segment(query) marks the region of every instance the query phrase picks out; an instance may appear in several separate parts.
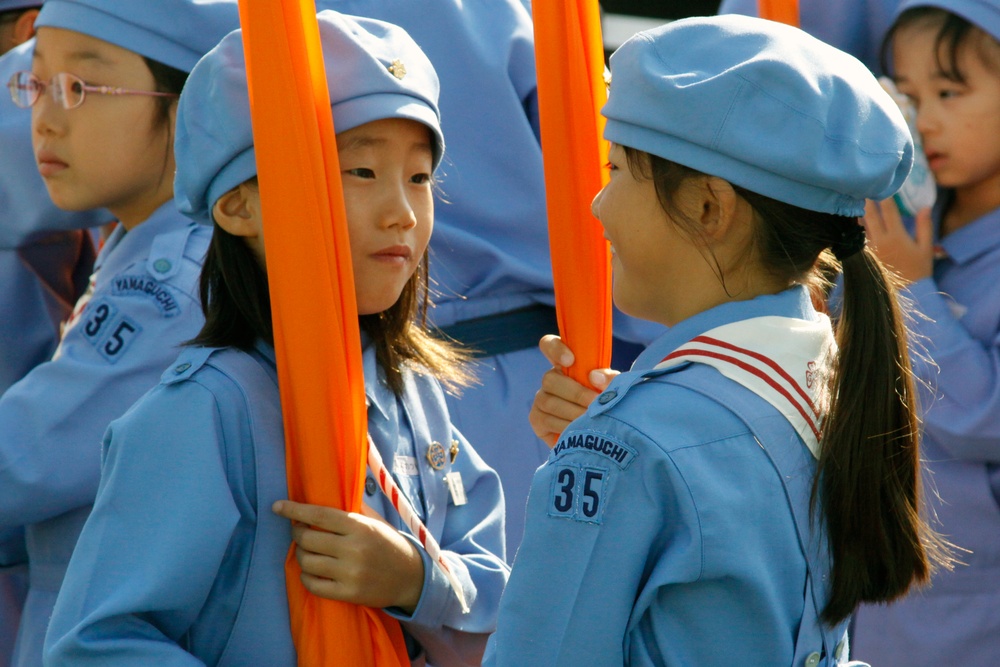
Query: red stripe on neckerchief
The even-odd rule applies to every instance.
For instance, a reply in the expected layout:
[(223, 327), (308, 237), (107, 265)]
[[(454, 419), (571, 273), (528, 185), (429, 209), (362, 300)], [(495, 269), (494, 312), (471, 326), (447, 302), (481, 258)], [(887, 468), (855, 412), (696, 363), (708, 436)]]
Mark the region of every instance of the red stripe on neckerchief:
[(824, 393), (829, 364), (837, 349), (829, 319), (822, 315), (817, 321), (772, 316), (749, 319), (719, 327), (696, 337), (670, 353), (657, 365), (657, 369), (669, 368), (688, 362), (710, 365), (727, 377), (752, 391), (766, 400), (782, 414), (799, 434), (813, 455), (818, 457), (823, 419), (828, 401)]

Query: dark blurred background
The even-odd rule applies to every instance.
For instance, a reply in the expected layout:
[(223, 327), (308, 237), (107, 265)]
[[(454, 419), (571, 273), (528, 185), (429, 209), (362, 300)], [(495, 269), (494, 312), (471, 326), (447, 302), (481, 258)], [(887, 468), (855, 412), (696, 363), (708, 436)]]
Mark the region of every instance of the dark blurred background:
[(704, 16), (716, 14), (721, 0), (599, 0), (603, 12), (602, 29), (605, 45), (605, 50), (609, 53), (613, 51), (636, 32), (655, 27), (665, 21), (693, 16)]
[(716, 14), (720, 2), (709, 0), (601, 0), (600, 4), (607, 13), (674, 19), (692, 16), (704, 16)]

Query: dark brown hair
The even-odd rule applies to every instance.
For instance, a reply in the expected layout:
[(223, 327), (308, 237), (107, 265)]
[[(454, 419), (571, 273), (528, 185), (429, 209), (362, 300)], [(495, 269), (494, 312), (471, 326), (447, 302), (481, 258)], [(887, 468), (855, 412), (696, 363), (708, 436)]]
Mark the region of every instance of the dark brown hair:
[[(153, 76), (155, 84), (155, 92), (162, 92), (180, 95), (189, 73), (174, 68), (152, 59), (143, 56), (144, 61)], [(161, 181), (165, 178), (174, 178), (169, 168), (169, 152), (173, 150), (174, 140), (174, 127), (170, 120), (170, 110), (177, 102), (177, 98), (169, 97), (157, 97), (153, 99), (157, 110), (152, 129), (157, 129), (166, 126), (167, 131)]]
[[(921, 497), (918, 418), (903, 317), (897, 299), (897, 280), (867, 247), (842, 261), (843, 306), (835, 332), (839, 351), (827, 381), (830, 406), (823, 423), (820, 457), (812, 495), (813, 506), (819, 501), (828, 532), (833, 565), (830, 598), (823, 611), (823, 620), (833, 625), (846, 619), (860, 602), (885, 602), (903, 595), (914, 582), (927, 582), (934, 560), (948, 564), (944, 543), (932, 532), (920, 516)], [(812, 211), (786, 204), (734, 185), (734, 190), (754, 208), (754, 227), (751, 251), (766, 271), (788, 284), (808, 284), (816, 301), (825, 298), (825, 276), (839, 264), (829, 250), (859, 224), (857, 219)], [(649, 154), (625, 147), (630, 170), (636, 178), (652, 178), (661, 206), (684, 230), (696, 234), (674, 205), (675, 194), (685, 181), (705, 174)]]
[[(244, 239), (230, 234), (216, 224), (201, 276), (200, 295), (206, 324), (190, 344), (212, 347), (235, 347), (248, 351), (259, 337), (273, 345), (273, 331), (267, 274)], [(458, 346), (430, 335), (426, 327), (426, 314), (429, 306), (428, 283), (428, 255), (425, 250), (418, 269), (407, 282), (397, 302), (383, 312), (359, 316), (359, 326), (374, 342), (378, 365), (383, 369), (388, 386), (397, 395), (402, 394), (404, 386), (403, 368), (408, 364), (427, 370), (451, 390), (470, 384), (471, 376), (464, 365), (471, 357)], [(256, 185), (256, 177), (247, 183)]]
[(944, 9), (933, 7), (917, 7), (906, 10), (897, 18), (884, 37), (880, 48), (880, 63), (883, 71), (890, 72), (892, 46), (898, 32), (905, 28), (918, 25), (939, 28), (935, 40), (935, 57), (939, 70), (944, 77), (955, 82), (966, 83), (966, 78), (958, 64), (960, 51), (965, 45), (971, 46), (984, 65), (1000, 71), (1000, 45), (987, 33), (967, 20)]

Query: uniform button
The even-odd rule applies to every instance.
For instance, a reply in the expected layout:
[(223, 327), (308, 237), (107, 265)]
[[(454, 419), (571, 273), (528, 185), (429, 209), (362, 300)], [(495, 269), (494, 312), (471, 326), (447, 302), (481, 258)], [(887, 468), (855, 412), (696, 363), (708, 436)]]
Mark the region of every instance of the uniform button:
[(176, 366), (174, 370), (175, 374), (180, 374), (184, 372), (190, 368), (192, 364), (186, 362)]
[(377, 485), (375, 481), (372, 477), (367, 477), (365, 483), (365, 491), (366, 495), (371, 496), (375, 495), (377, 489)]
[(817, 667), (820, 661), (821, 657), (820, 653), (816, 652), (811, 652), (807, 657), (804, 663), (805, 667)]
[(603, 405), (609, 403), (617, 397), (617, 391), (608, 391), (601, 394), (598, 398), (598, 402)]
[(166, 273), (171, 269), (172, 265), (170, 261), (166, 259), (159, 259), (154, 262), (153, 267), (156, 272), (161, 273)]

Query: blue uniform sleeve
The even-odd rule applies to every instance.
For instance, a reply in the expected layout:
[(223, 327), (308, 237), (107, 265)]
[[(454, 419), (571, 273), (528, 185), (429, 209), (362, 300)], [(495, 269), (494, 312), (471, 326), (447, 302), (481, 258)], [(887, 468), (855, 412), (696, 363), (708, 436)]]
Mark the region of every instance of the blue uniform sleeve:
[(15, 567), (27, 563), (27, 557), (24, 532), (22, 528), (17, 528), (0, 530), (0, 575), (4, 568)]
[(116, 665), (186, 666), (203, 664), (178, 644), (197, 618), (212, 588), (239, 517), (226, 477), (220, 418), (214, 395), (195, 382), (158, 387), (108, 429), (106, 454), (97, 501), (77, 544), (55, 607), (46, 640), (46, 664), (110, 667)]
[(180, 342), (194, 338), (203, 322), (199, 306), (193, 297), (176, 290), (170, 291), (177, 314), (166, 315), (155, 295), (115, 297), (110, 289), (97, 291), (77, 321), (66, 332), (54, 359), (39, 365), (0, 397), (0, 527), (19, 526), (39, 522), (92, 503), (100, 476), (100, 441), (109, 423), (123, 414), (135, 401), (156, 384), (163, 370), (177, 357)]
[(702, 557), (697, 512), (682, 479), (668, 458), (644, 436), (605, 419), (608, 430), (582, 418), (563, 434), (547, 463), (535, 475), (528, 500), (526, 534), (514, 562), (510, 581), (502, 599), (497, 630), (490, 642), (484, 664), (493, 666), (542, 667), (599, 666), (648, 664), (628, 650), (628, 637), (642, 611), (635, 608), (643, 594), (643, 585), (656, 567), (659, 582), (695, 580), (700, 574)]
[(480, 665), (488, 635), (495, 629), (499, 602), (510, 571), (505, 561), (503, 512), (504, 502), (499, 477), (485, 463), (457, 430), (453, 430), (452, 438), (459, 441), (459, 454), (452, 466), (453, 471), (460, 473), (465, 487), (467, 502), (459, 507), (449, 502), (443, 531), (438, 541), (451, 568), (461, 584), (470, 612), (464, 615), (456, 596), (442, 571), (423, 550), (425, 580), (419, 604), (410, 617), (387, 609), (425, 649), (428, 664), (440, 667)]
[(941, 293), (934, 279), (926, 278), (909, 285), (908, 294), (924, 317), (915, 316), (912, 326), (919, 346), (925, 347), (929, 358), (913, 355), (914, 369), (918, 377), (928, 382), (921, 392), (923, 424), (926, 433), (957, 459), (969, 462), (1000, 463), (1000, 344), (1000, 332), (988, 344), (974, 338), (952, 311), (948, 296)]

